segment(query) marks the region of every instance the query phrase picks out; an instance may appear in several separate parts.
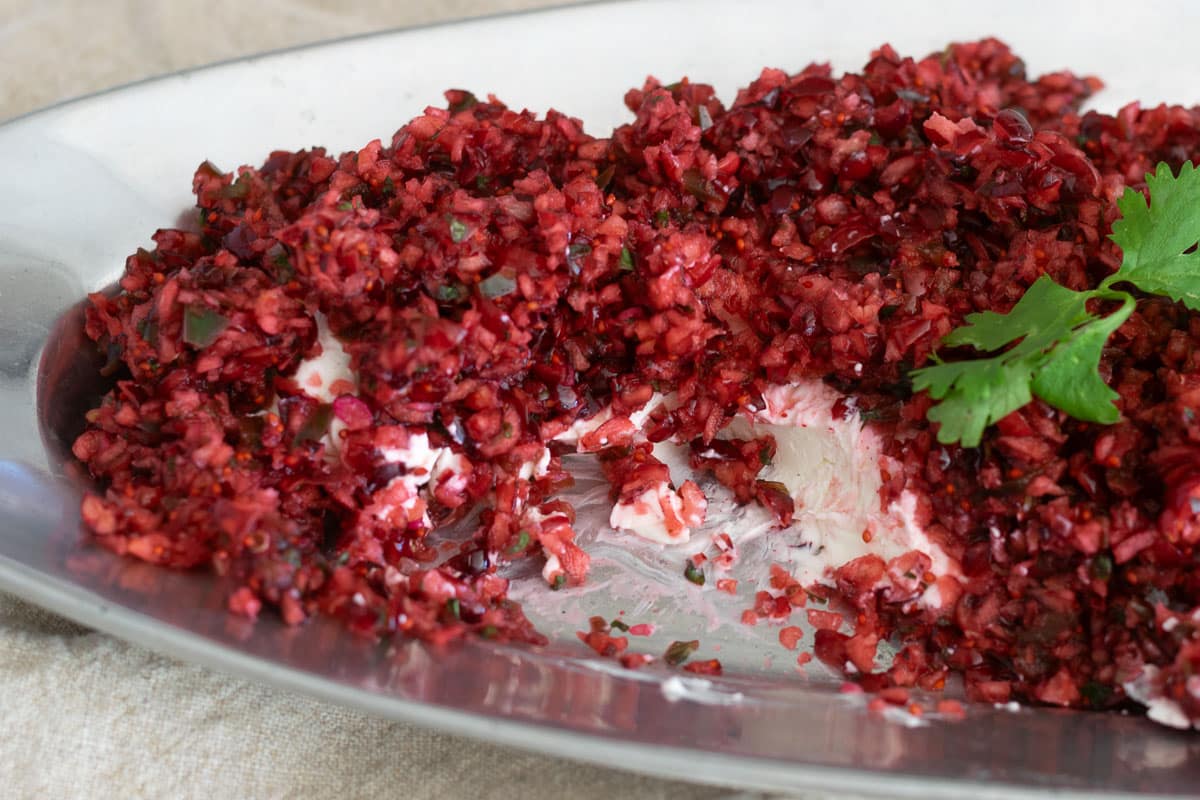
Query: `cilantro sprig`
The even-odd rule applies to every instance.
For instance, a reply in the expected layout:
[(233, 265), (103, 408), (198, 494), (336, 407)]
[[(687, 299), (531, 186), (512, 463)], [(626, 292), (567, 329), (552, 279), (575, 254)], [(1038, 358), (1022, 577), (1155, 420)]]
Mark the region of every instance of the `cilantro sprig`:
[(1117, 203), (1122, 216), (1114, 222), (1111, 237), (1124, 254), (1120, 269), (1092, 290), (1075, 292), (1042, 275), (1007, 314), (986, 311), (967, 315), (965, 325), (952, 331), (942, 342), (947, 347), (969, 346), (989, 355), (965, 361), (936, 363), (912, 372), (914, 390), (926, 390), (938, 403), (930, 408), (926, 417), (939, 424), (938, 441), (972, 447), (979, 445), (984, 429), (1037, 397), (1079, 420), (1108, 424), (1118, 422), (1117, 395), (1100, 377), (1099, 364), (1107, 339), (1128, 319), (1137, 304), (1133, 294), (1113, 287), (1125, 282), (1148, 294), (1165, 296), (1200, 311), (1200, 185), (1200, 171), (1186, 161), (1176, 177), (1165, 163), (1146, 176), (1149, 198), (1129, 187)]

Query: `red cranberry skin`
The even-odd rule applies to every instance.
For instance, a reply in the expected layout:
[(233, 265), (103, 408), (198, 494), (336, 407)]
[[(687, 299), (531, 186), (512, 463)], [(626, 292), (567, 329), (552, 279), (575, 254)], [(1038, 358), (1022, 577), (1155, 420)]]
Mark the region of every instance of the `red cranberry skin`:
[(1002, 109), (996, 116), (993, 122), (993, 130), (998, 140), (1009, 144), (1018, 145), (1028, 144), (1033, 138), (1033, 130), (1025, 116), (1015, 109)]

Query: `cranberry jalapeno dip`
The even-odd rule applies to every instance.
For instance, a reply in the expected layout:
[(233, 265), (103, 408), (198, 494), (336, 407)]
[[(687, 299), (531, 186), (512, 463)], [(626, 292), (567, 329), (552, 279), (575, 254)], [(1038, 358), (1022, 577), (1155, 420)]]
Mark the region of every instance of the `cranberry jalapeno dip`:
[[(883, 46), (859, 72), (837, 76), (820, 63), (791, 76), (768, 68), (726, 107), (706, 84), (649, 82), (624, 97), (636, 119), (599, 139), (554, 110), (541, 117), (457, 90), (383, 142), (335, 157), (321, 149), (272, 153), (262, 166), (225, 173), (205, 162), (194, 175), (200, 229), (157, 231), (154, 249), (130, 256), (116, 296), (92, 295), (86, 326), (118, 377), (73, 448), (101, 487), (82, 502), (85, 524), (101, 545), (166, 567), (208, 567), (234, 580), (230, 611), (252, 617), (268, 606), (290, 623), (329, 613), (364, 635), (545, 641), (508, 596), (507, 564), (532, 558), (552, 590), (586, 583), (590, 558), (577, 539), (564, 455), (594, 453), (612, 486), (612, 528), (680, 550), (681, 578), (720, 592), (736, 585), (739, 530), (705, 531), (709, 505), (719, 500), (761, 508), (773, 536), (803, 545), (797, 558), (777, 566), (743, 621), (780, 624), (780, 645), (794, 649), (802, 631), (785, 621), (806, 613), (816, 656), (874, 692), (940, 688), (958, 673), (970, 698), (1107, 709), (1138, 699), (1157, 720), (1185, 728), (1200, 717), (1200, 576), (1194, 556), (1200, 493), (1200, 316), (1165, 298), (1144, 298), (1103, 349), (1099, 373), (1119, 395), (1117, 424), (1082, 422), (1037, 399), (988, 427), (977, 447), (939, 443), (928, 392), (914, 392), (911, 375), (973, 311), (1008, 311), (1042, 275), (1078, 291), (1098, 284), (1122, 263), (1110, 234), (1119, 196), (1161, 161), (1175, 169), (1200, 153), (1200, 111), (1130, 105), (1113, 116), (1078, 110), (1100, 81), (1063, 72), (1032, 79), (1004, 44), (986, 39), (913, 61)], [(629, 638), (598, 619), (581, 639), (633, 667), (652, 659), (629, 651)], [(438, 533), (480, 509), (473, 535), (448, 556)], [(694, 643), (676, 641), (661, 660), (683, 663)], [(884, 640), (897, 652), (885, 669), (876, 657)], [(720, 672), (717, 661), (688, 664), (696, 672)]]

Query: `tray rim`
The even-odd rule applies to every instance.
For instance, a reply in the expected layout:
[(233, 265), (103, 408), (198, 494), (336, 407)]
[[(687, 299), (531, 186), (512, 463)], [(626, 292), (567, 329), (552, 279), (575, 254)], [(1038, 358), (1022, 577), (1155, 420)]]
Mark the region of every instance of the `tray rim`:
[[(376, 716), (420, 725), (477, 740), (661, 778), (766, 791), (819, 790), (874, 793), (892, 797), (958, 797), (967, 791), (977, 798), (1039, 798), (1048, 791), (1065, 798), (1097, 797), (1096, 791), (995, 782), (969, 778), (924, 776), (724, 754), (699, 748), (644, 744), (462, 710), (358, 688), (305, 672), (292, 666), (253, 655), (111, 601), (79, 584), (69, 583), (0, 553), (0, 590), (69, 619), (160, 654)], [(598, 6), (631, 4), (632, 0), (585, 0), (377, 30), (283, 47), (153, 75), (65, 99), (0, 120), (0, 134), (54, 112), (199, 73), (361, 41), (511, 18), (532, 17)], [(1099, 796), (1138, 798), (1179, 796), (1107, 791)], [(604, 751), (595, 754), (585, 745), (603, 741)], [(701, 755), (707, 763), (699, 769), (693, 759)], [(612, 762), (614, 752), (623, 756), (619, 765)], [(39, 363), (43, 352), (40, 345), (34, 361)]]
[[(490, 744), (500, 744), (528, 751), (656, 777), (708, 785), (775, 791), (794, 782), (798, 769), (804, 772), (803, 790), (864, 793), (897, 798), (959, 798), (966, 789), (978, 800), (1032, 800), (1045, 797), (1047, 790), (1062, 798), (1172, 798), (1178, 796), (1120, 792), (1098, 795), (1092, 790), (1030, 788), (1019, 784), (951, 778), (937, 778), (737, 756), (693, 748), (643, 744), (605, 737), (603, 752), (592, 754), (588, 745), (598, 742), (598, 736), (459, 710), (360, 689), (312, 675), (288, 665), (260, 658), (108, 601), (79, 586), (37, 577), (34, 570), (0, 553), (0, 590), (71, 620), (163, 655), (267, 686), (282, 689), (386, 719), (423, 726)], [(701, 754), (708, 763), (702, 771), (689, 768), (689, 760)], [(611, 760), (614, 754), (623, 758), (618, 765)]]

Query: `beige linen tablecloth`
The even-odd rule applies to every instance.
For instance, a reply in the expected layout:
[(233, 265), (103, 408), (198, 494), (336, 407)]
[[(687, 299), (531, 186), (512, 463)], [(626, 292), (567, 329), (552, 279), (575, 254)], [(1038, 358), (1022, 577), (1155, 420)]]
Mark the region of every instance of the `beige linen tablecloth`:
[[(735, 791), (656, 780), (468, 740), (380, 719), (168, 659), (53, 616), (0, 594), (0, 797), (247, 797), (498, 798), (526, 794), (534, 798), (711, 798), (756, 797)], [(274, 48), (391, 27), (553, 4), (551, 0), (117, 0), (0, 0), (0, 120), (67, 98), (144, 77)]]

